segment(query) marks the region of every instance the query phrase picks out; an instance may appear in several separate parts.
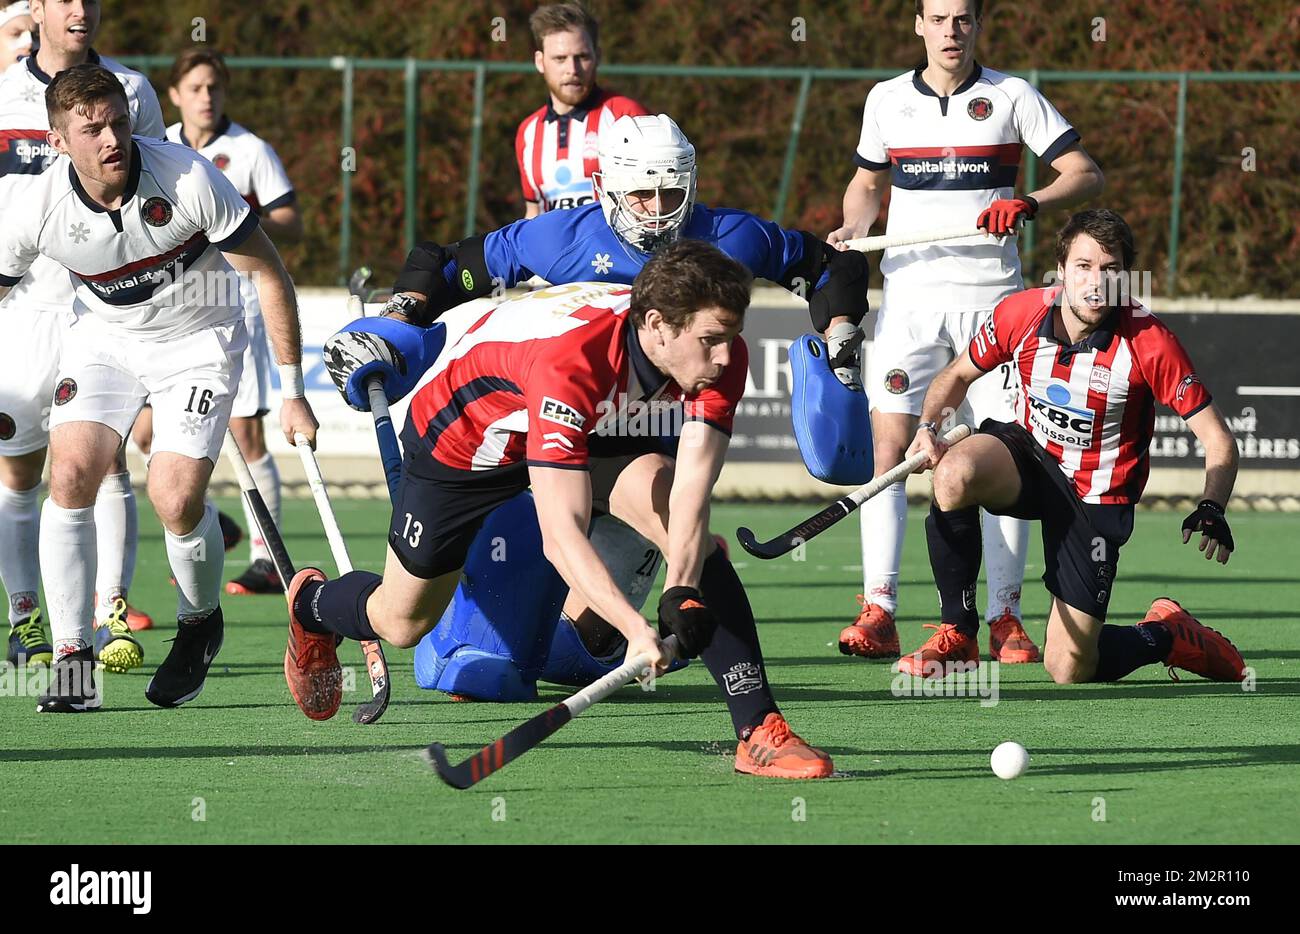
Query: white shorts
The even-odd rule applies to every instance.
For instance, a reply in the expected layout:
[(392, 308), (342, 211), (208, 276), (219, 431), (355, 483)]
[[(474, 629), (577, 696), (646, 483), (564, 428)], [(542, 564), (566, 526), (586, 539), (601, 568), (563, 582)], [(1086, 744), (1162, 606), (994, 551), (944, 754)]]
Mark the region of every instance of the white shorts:
[(252, 418), (264, 416), (269, 412), (269, 396), (271, 377), (271, 355), (263, 317), (259, 314), (244, 319), (248, 334), (248, 343), (243, 355), (242, 373), (235, 395), (231, 416), (238, 418)]
[(0, 347), (4, 348), (5, 362), (0, 368), (0, 456), (22, 456), (48, 447), (49, 422), (64, 336), (76, 318), (72, 312), (25, 310), (7, 303), (0, 311)]
[[(937, 314), (930, 311), (915, 312), (905, 308), (893, 309), (882, 307), (877, 314), (870, 356), (867, 388), (871, 409), (885, 413), (920, 416), (925, 395), (934, 377), (967, 349), (978, 328), (984, 324), (991, 312)], [(977, 425), (987, 417), (1013, 422), (1017, 411), (1018, 379), (1010, 364), (1005, 364), (975, 381), (958, 413), (958, 419), (966, 423)]]
[(142, 406), (148, 401), (153, 407), (153, 440), (151, 452), (167, 451), (198, 459), (218, 460), (242, 368), (248, 333), (242, 319), (168, 341), (145, 340), (109, 328), (92, 315), (84, 315), (66, 332), (50, 418), (50, 430), (67, 423), (86, 420), (108, 426), (125, 440)]

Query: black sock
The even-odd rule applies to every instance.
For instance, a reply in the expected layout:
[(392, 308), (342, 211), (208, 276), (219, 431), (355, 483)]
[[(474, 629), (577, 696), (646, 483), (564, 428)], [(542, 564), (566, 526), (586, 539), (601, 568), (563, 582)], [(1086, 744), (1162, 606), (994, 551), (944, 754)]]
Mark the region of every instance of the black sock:
[(979, 508), (975, 506), (944, 512), (933, 502), (925, 524), (930, 562), (940, 597), (942, 622), (952, 624), (961, 632), (972, 637), (978, 633), (978, 615), (976, 609), (976, 589), (981, 560), (982, 540)]
[(294, 602), (294, 616), (307, 631), (322, 634), (333, 633), (359, 641), (379, 639), (371, 627), (366, 611), (366, 601), (383, 580), (380, 575), (366, 571), (353, 571), (335, 580), (308, 583), (299, 591)]
[(760, 725), (767, 714), (779, 711), (768, 683), (752, 610), (742, 585), (728, 558), (720, 548), (705, 560), (701, 575), (700, 590), (706, 604), (719, 619), (719, 625), (701, 658), (723, 692), (738, 738), (749, 728)]
[(1095, 682), (1107, 682), (1116, 681), (1140, 667), (1164, 661), (1172, 649), (1172, 636), (1163, 624), (1157, 622), (1145, 625), (1123, 626), (1103, 625), (1099, 640), (1097, 669), (1091, 680)]

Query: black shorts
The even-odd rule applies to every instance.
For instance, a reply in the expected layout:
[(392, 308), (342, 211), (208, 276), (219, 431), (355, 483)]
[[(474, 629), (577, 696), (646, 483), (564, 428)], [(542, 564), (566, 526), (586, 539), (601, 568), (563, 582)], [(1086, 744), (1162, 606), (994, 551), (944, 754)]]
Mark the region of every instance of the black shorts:
[(1118, 566), (1119, 552), (1133, 532), (1134, 510), (1133, 504), (1090, 504), (1082, 502), (1055, 459), (1051, 458), (1022, 425), (986, 419), (978, 431), (997, 438), (1009, 449), (1019, 475), (1022, 493), (1010, 508), (987, 511), (1040, 522), (1045, 564), (1043, 579), (1049, 591), (1070, 606), (1104, 621)]
[(407, 442), (401, 479), (394, 503), (388, 538), (390, 547), (407, 571), (418, 578), (433, 579), (463, 568), (474, 539), (490, 512), (529, 486), (528, 466), (522, 462), (484, 471), (456, 470), (437, 463), (421, 445)]

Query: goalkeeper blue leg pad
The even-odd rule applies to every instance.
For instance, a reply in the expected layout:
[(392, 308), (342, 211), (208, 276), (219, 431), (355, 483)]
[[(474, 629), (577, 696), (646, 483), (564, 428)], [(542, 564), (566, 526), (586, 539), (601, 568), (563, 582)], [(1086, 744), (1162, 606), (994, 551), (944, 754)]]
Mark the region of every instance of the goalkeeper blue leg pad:
[(488, 517), (470, 549), (463, 575), (452, 601), (436, 627), (417, 646), (415, 657), (416, 680), (420, 686), (489, 701), (531, 700), (536, 696), (535, 684), (544, 667), (567, 588), (560, 576), (544, 557), (540, 532), (531, 493), (525, 492), (497, 508)]

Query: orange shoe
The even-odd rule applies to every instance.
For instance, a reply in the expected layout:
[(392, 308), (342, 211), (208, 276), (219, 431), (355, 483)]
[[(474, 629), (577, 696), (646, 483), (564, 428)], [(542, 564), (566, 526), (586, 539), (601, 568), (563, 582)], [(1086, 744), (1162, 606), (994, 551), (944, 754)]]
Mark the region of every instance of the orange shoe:
[(738, 743), (735, 761), (735, 771), (759, 776), (795, 779), (826, 778), (833, 773), (833, 762), (828, 754), (808, 744), (791, 730), (786, 720), (780, 713), (768, 713), (761, 725), (750, 730)]
[(1000, 617), (989, 624), (990, 632), (990, 656), (993, 661), (1009, 664), (1038, 662), (1041, 658), (1039, 650), (1024, 630), (1020, 619), (1009, 612), (1004, 612)]
[(896, 658), (900, 653), (900, 643), (893, 614), (874, 603), (868, 603), (864, 595), (856, 595), (862, 609), (855, 623), (841, 631), (839, 638), (839, 651), (843, 654), (871, 658)]
[(1222, 634), (1200, 623), (1171, 598), (1162, 597), (1153, 602), (1145, 620), (1139, 626), (1162, 623), (1173, 638), (1173, 644), (1166, 662), (1171, 678), (1179, 680), (1173, 669), (1181, 668), (1213, 681), (1244, 681), (1246, 664), (1236, 647)]
[(293, 607), (295, 598), (304, 585), (312, 581), (325, 581), (325, 575), (316, 568), (305, 568), (298, 571), (291, 582), (286, 594), (289, 606), (289, 636), (284, 662), (284, 674), (291, 694), (302, 712), (312, 720), (327, 720), (336, 714), (341, 704), (342, 694), (342, 673), (336, 652), (337, 641), (335, 635), (313, 633), (304, 629), (294, 616)]
[(952, 671), (950, 665), (957, 663), (978, 665), (979, 653), (977, 640), (960, 632), (951, 624), (932, 625), (924, 623), (924, 628), (935, 629), (935, 633), (916, 651), (900, 658), (898, 665), (899, 672), (919, 677), (943, 678)]
[(152, 629), (154, 625), (153, 618), (146, 613), (128, 604), (126, 616), (128, 627), (131, 631), (142, 631)]

